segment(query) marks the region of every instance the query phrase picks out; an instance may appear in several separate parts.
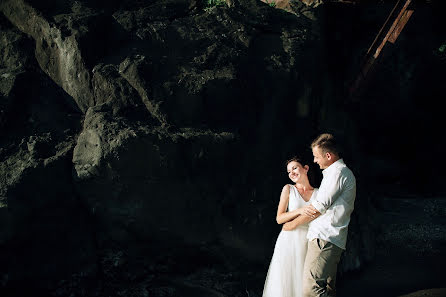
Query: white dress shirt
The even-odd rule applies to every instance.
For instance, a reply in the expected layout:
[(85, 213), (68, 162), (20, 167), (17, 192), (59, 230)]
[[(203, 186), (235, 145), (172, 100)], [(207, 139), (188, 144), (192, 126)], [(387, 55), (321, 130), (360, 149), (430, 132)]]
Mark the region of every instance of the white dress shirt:
[(322, 214), (310, 223), (307, 238), (310, 240), (317, 238), (328, 241), (345, 250), (348, 230), (348, 225), (350, 221), (350, 216), (354, 208), (354, 203), (356, 195), (356, 180), (351, 170), (347, 167), (342, 159), (339, 159), (324, 170), (322, 171), (323, 177), (317, 196), (310, 203)]

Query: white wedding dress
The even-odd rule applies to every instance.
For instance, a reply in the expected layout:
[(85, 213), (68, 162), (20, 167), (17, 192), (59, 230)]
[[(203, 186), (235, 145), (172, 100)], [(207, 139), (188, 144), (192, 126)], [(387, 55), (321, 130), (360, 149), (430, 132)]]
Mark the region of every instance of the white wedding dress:
[[(277, 239), (274, 251), (265, 282), (263, 293), (263, 297), (302, 297), (302, 288), (303, 268), (307, 250), (307, 238), (308, 224), (298, 226), (295, 230), (289, 231), (281, 231)], [(298, 208), (303, 207), (309, 203), (304, 200), (294, 186), (290, 186), (290, 191), (288, 207), (288, 211), (292, 211)], [(316, 197), (317, 188), (314, 190), (310, 200)]]

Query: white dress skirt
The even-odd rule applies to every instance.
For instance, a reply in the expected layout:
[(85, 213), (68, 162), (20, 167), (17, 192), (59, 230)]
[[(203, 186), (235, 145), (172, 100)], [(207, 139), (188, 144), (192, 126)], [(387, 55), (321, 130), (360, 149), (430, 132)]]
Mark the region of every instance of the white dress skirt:
[[(263, 293), (263, 297), (302, 297), (303, 268), (307, 250), (307, 238), (308, 224), (298, 226), (295, 230), (289, 231), (281, 231), (276, 242), (274, 251), (265, 282)], [(317, 189), (314, 190), (309, 202), (305, 202), (295, 187), (290, 184), (290, 193), (288, 207), (288, 212), (305, 206), (310, 203), (311, 199), (316, 196)]]

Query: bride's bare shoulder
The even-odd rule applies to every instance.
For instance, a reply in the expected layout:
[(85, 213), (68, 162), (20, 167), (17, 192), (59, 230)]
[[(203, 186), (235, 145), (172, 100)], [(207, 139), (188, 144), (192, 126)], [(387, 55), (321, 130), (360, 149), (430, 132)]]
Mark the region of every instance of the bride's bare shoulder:
[(285, 184), (283, 187), (283, 190), (288, 190), (293, 186), (289, 184)]

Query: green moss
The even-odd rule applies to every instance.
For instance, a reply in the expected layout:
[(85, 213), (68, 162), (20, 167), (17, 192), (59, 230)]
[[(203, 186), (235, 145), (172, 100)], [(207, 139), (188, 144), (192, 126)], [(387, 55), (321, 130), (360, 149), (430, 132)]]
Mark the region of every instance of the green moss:
[(270, 2), (267, 0), (268, 5), (272, 7), (275, 7), (276, 5), (275, 1), (274, 3), (273, 0), (270, 1), (272, 2)]
[(206, 6), (209, 7), (219, 6), (226, 5), (226, 1), (224, 0), (206, 0), (205, 3), (206, 1)]

